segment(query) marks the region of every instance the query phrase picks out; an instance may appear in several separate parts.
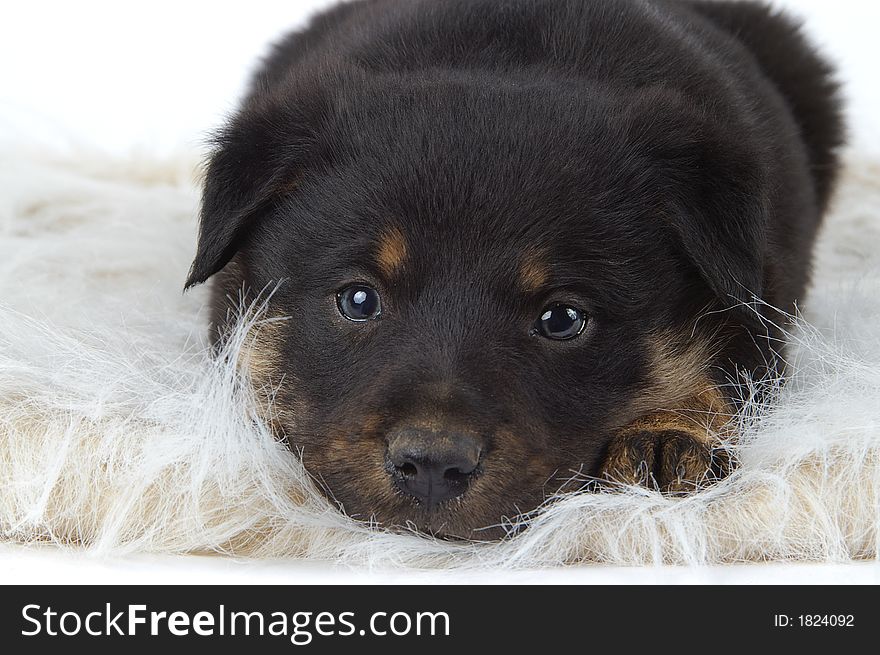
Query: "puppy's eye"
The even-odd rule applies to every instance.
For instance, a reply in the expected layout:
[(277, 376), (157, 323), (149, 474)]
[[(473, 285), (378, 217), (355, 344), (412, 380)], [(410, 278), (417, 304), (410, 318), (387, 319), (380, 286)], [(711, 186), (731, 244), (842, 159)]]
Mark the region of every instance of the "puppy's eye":
[(532, 333), (554, 340), (567, 340), (575, 338), (582, 332), (587, 321), (585, 313), (579, 309), (566, 305), (558, 304), (547, 307), (539, 318)]
[(374, 289), (365, 285), (356, 284), (346, 287), (337, 293), (337, 305), (342, 316), (352, 321), (360, 322), (379, 318), (381, 312), (381, 301), (378, 292)]

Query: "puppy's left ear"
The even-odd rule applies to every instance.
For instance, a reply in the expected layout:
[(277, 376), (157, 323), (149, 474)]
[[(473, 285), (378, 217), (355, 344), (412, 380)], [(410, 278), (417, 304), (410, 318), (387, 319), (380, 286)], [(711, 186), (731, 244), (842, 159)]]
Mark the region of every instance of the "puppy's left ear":
[(695, 266), (724, 307), (739, 307), (762, 295), (769, 196), (764, 152), (748, 132), (700, 110), (677, 94), (661, 90), (644, 98), (630, 126), (638, 132), (638, 140), (649, 154), (662, 206), (662, 217), (671, 227), (684, 253)]
[(290, 188), (306, 166), (316, 138), (307, 105), (268, 101), (264, 97), (251, 100), (215, 139), (215, 147), (208, 163), (202, 201), (197, 251), (185, 284), (186, 289), (203, 282), (223, 268), (237, 252), (250, 231), (272, 207), (285, 188)]

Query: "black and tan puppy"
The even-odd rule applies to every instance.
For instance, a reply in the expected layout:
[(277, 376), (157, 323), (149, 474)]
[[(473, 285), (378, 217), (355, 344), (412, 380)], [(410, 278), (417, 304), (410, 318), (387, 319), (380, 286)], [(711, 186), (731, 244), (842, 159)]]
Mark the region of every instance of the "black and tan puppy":
[(207, 171), (198, 248), (188, 286), (215, 276), (216, 332), (222, 335), (229, 304), (281, 282), (270, 303), (270, 315), (290, 319), (268, 323), (254, 335), (250, 356), (252, 380), (275, 396), (271, 422), (324, 489), (352, 516), (448, 536), (483, 538), (499, 536), (504, 519), (533, 509), (554, 492), (591, 478), (648, 484), (666, 491), (687, 491), (724, 472), (712, 454), (713, 439), (736, 405), (725, 390), (742, 372), (761, 377), (772, 364), (775, 334), (761, 322), (755, 298), (787, 311), (804, 295), (811, 247), (832, 187), (842, 130), (830, 72), (788, 19), (755, 3), (642, 0), (363, 0), (335, 7), (280, 43), (255, 77), (247, 99), (219, 137)]

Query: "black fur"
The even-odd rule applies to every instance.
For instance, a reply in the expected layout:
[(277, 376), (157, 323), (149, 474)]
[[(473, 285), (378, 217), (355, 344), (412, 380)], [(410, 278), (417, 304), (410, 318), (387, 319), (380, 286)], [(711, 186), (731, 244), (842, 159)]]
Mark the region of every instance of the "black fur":
[[(473, 531), (534, 507), (574, 474), (595, 475), (614, 432), (640, 417), (635, 407), (656, 381), (651, 351), (663, 334), (710, 341), (712, 380), (722, 385), (743, 369), (760, 376), (771, 359), (774, 336), (744, 304), (755, 296), (785, 311), (802, 298), (809, 276), (811, 247), (834, 183), (843, 129), (831, 69), (806, 42), (792, 20), (758, 3), (657, 0), (364, 0), (338, 6), (278, 43), (257, 74), (239, 112), (219, 135), (207, 172), (198, 249), (187, 287), (224, 270), (215, 292), (217, 333), (221, 335), (230, 297), (286, 280), (272, 300), (273, 314), (291, 316), (271, 361), (280, 405), (296, 409), (296, 419), (276, 426), (303, 455), (306, 465), (352, 515), (448, 534), (480, 536)], [(438, 424), (462, 424), (485, 440), (478, 478), (456, 504), (429, 510), (398, 495), (386, 479), (388, 437), (399, 425), (429, 416)], [(589, 329), (572, 342), (548, 342), (529, 334), (536, 316), (552, 301), (571, 302), (590, 311)], [(382, 319), (363, 326), (343, 321), (336, 312), (334, 294), (350, 281), (368, 282), (381, 291), (385, 308)], [(405, 235), (406, 257), (392, 281), (376, 270), (374, 252), (391, 228)], [(551, 275), (538, 292), (517, 284), (522, 257), (539, 252)]]

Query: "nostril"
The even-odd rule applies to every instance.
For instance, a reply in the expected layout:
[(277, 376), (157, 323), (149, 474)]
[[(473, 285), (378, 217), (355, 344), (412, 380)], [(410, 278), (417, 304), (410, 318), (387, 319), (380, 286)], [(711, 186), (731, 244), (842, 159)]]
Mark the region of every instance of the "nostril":
[(470, 476), (470, 472), (466, 473), (459, 468), (449, 468), (444, 473), (444, 479), (448, 482), (454, 484), (459, 484), (465, 482)]
[(409, 478), (414, 477), (418, 475), (418, 469), (413, 463), (407, 462), (402, 464), (395, 467), (398, 473), (405, 478)]

